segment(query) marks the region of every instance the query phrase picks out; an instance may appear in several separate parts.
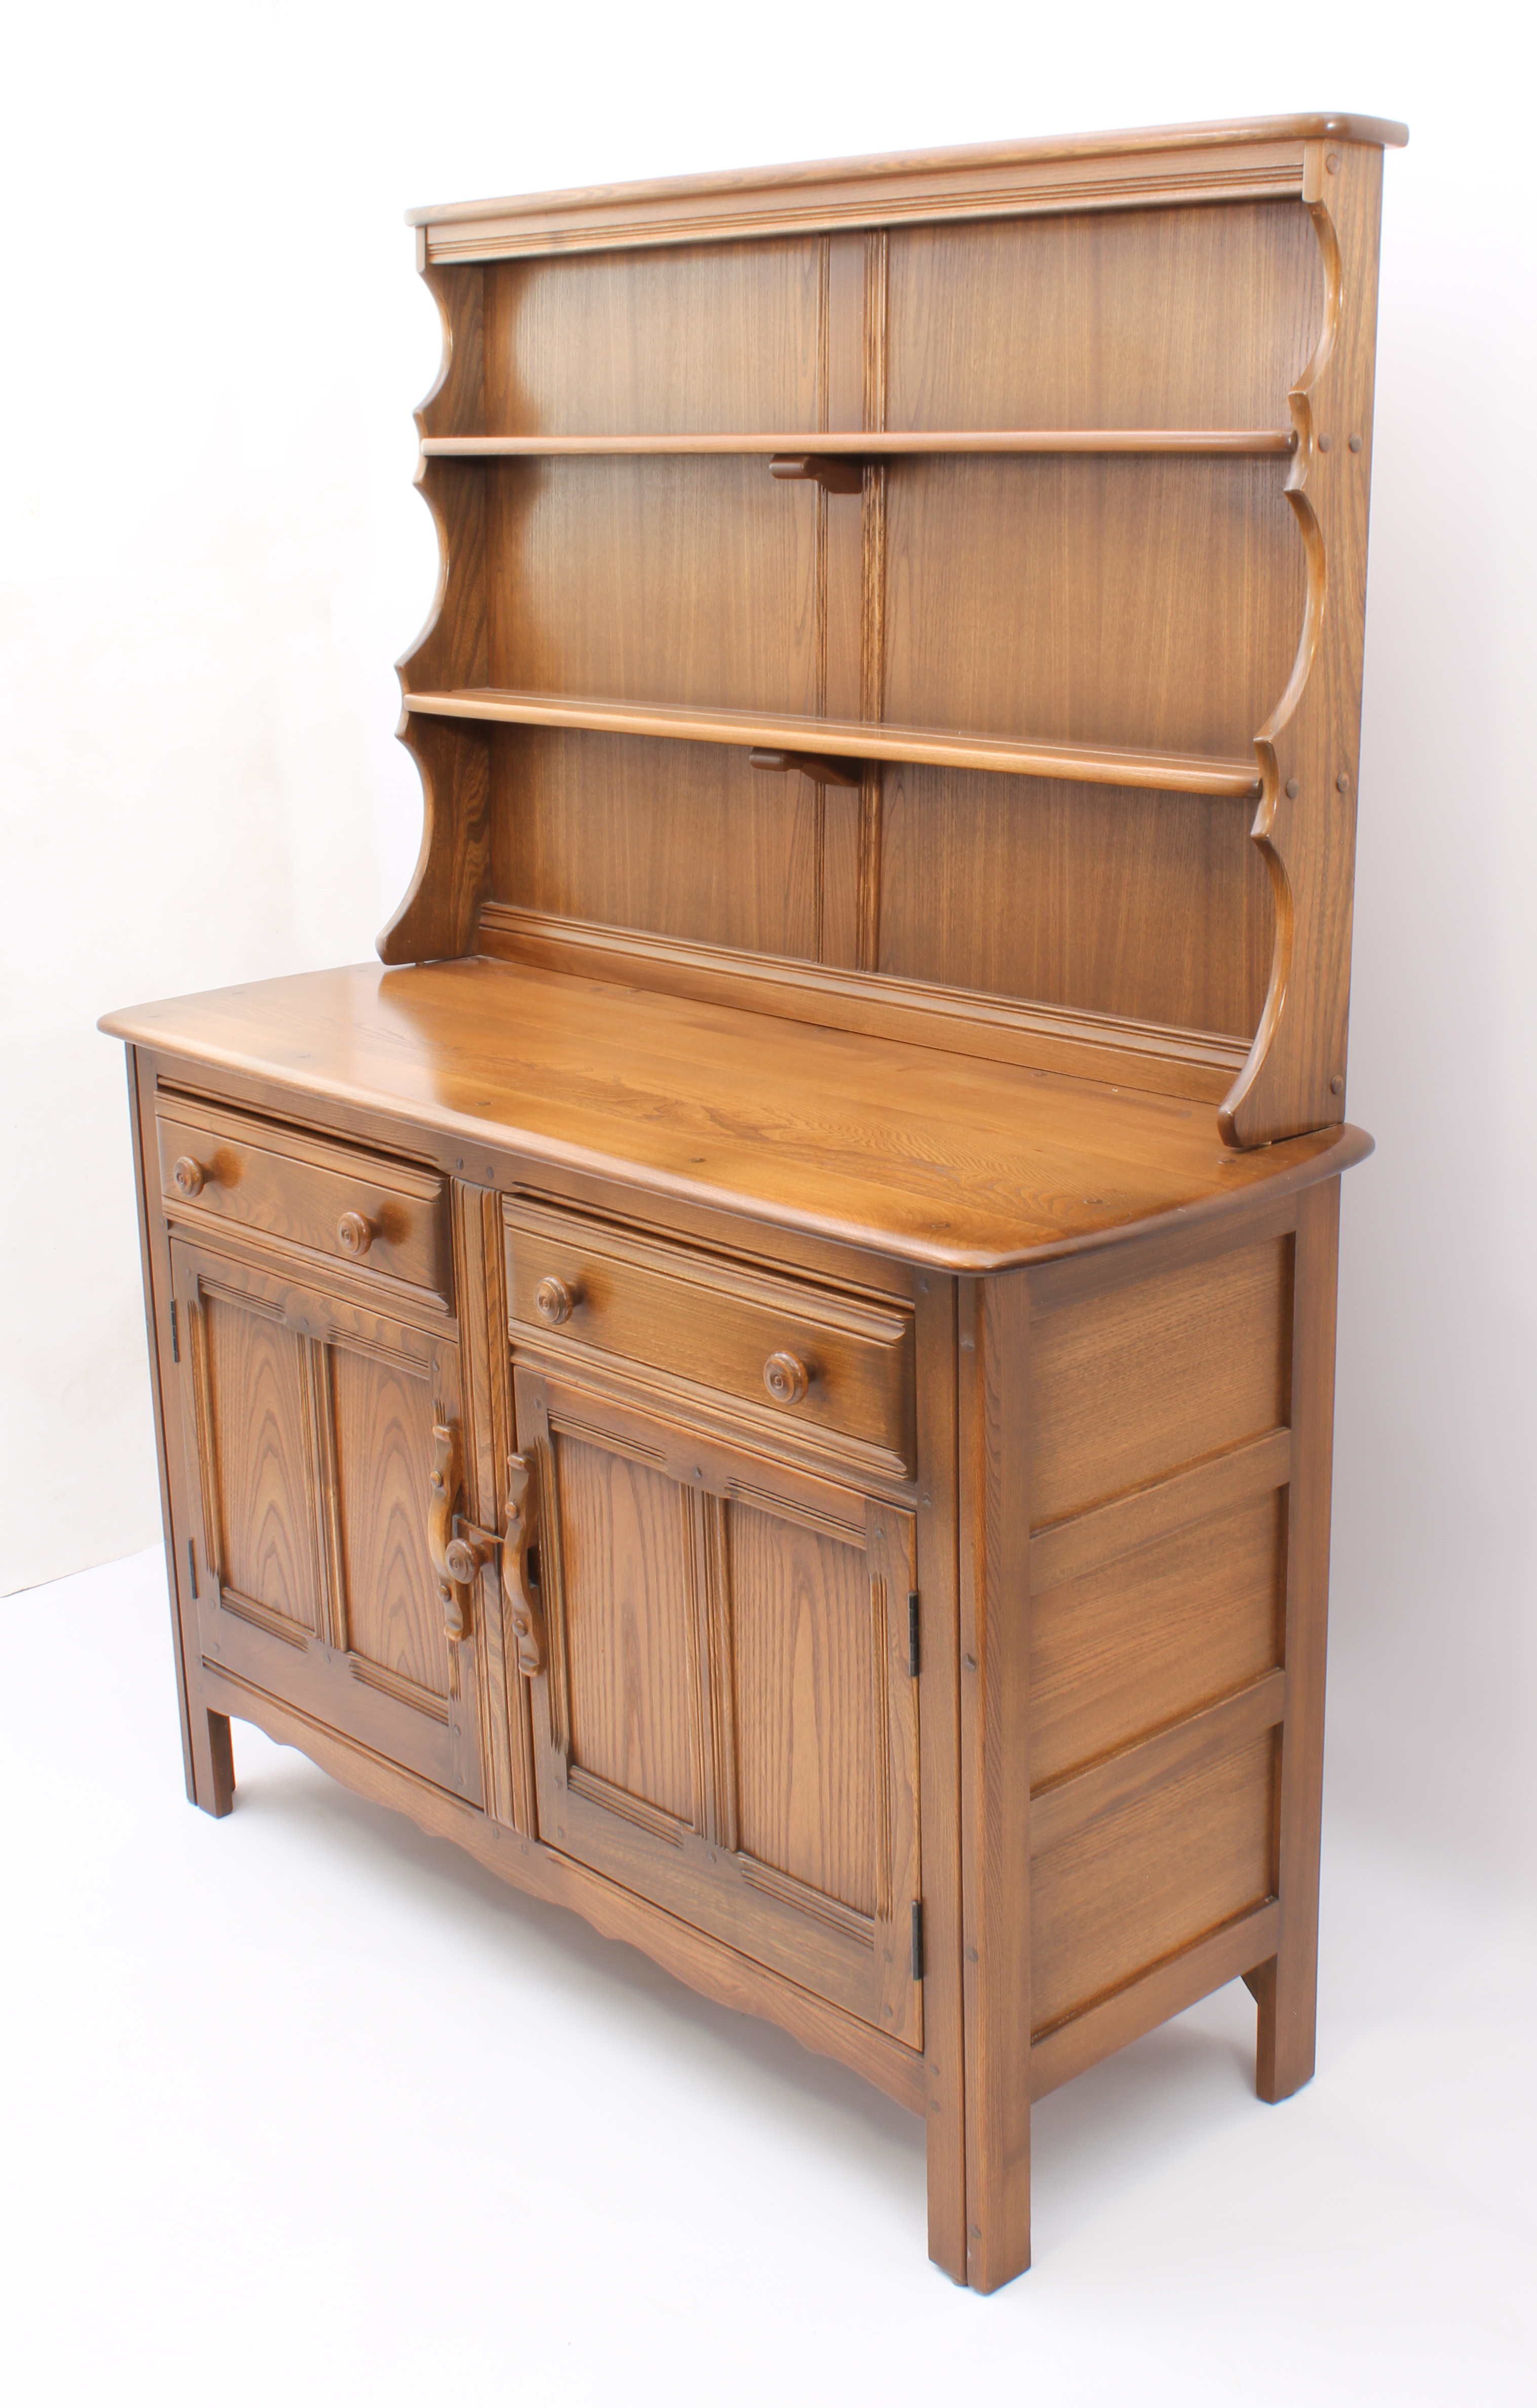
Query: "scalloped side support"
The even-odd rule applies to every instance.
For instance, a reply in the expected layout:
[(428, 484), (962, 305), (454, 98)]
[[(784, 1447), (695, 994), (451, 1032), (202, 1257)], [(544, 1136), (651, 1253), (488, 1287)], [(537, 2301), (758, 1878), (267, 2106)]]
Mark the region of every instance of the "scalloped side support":
[(1376, 315), (1376, 264), (1383, 156), (1379, 148), (1330, 140), (1306, 144), (1302, 197), (1313, 218), (1325, 268), (1324, 321), (1317, 346), (1289, 402), (1298, 440), (1287, 489), (1306, 552), (1307, 591), (1302, 637), (1287, 689), (1256, 740), (1262, 796), (1251, 833), (1266, 861), (1275, 896), (1275, 939), (1270, 989), (1246, 1064), (1217, 1114), (1224, 1143), (1248, 1149), (1344, 1120)]
[[(470, 949), (490, 867), (490, 735), (473, 725), (416, 719), (404, 710), (396, 733), (417, 764), (424, 790), (421, 848), (406, 897), (376, 942), (381, 959), (390, 964), (458, 957)], [(489, 681), (489, 655), (485, 605), (486, 468), (480, 462), (420, 459), (415, 481), (433, 514), (439, 546), (439, 571), (432, 607), (418, 638), (395, 665), (403, 696), (413, 686), (459, 688)], [(444, 350), (438, 377), (415, 414), (420, 436), (478, 433), (484, 429), (485, 379), (482, 267), (425, 265), (421, 273), (440, 309)]]

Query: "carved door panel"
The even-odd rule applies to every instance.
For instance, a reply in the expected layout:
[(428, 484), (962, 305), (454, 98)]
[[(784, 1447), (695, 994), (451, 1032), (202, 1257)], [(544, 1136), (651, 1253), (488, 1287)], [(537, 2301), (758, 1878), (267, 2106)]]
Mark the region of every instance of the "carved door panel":
[[(266, 1692), (458, 1795), (478, 1801), (481, 1790), (473, 1630), (461, 1589), (446, 1600), (433, 1557), (433, 1479), (443, 1429), (456, 1441), (461, 1418), (458, 1352), (451, 1340), (309, 1284), (173, 1240), (173, 1283), (178, 1304), (183, 1413), (199, 1528), (183, 1535), (196, 1594), (204, 1658), (226, 1677)], [(451, 1640), (445, 1624), (457, 1616), (465, 1636)]]
[(915, 1525), (906, 1512), (668, 1426), (521, 1365), (516, 1371), (518, 1430), (538, 1490), (537, 1570), (544, 1624), (532, 1700), (540, 1838), (916, 2047), (921, 2046), (921, 1986), (915, 1962), (915, 1908), (919, 1899), (917, 1684), (909, 1667), (908, 1597), (914, 1584)]

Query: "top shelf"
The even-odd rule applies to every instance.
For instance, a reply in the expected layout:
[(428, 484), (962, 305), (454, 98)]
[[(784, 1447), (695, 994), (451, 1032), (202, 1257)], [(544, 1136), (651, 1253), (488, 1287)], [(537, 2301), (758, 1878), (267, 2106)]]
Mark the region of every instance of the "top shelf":
[(1265, 429), (1073, 429), (1057, 430), (943, 431), (897, 432), (806, 430), (772, 433), (438, 436), (422, 437), (421, 453), (428, 458), (493, 458), (652, 455), (743, 456), (806, 453), (863, 458), (967, 454), (1160, 454), (1285, 456), (1296, 449), (1293, 432)]

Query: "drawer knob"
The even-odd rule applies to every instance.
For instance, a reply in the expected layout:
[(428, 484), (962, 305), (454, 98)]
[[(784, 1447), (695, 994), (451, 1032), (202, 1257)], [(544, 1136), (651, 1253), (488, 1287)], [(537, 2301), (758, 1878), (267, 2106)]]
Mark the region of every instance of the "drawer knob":
[(375, 1234), (374, 1227), (365, 1216), (354, 1210), (343, 1213), (338, 1222), (336, 1235), (338, 1246), (345, 1254), (353, 1259), (360, 1259), (368, 1253)]
[(810, 1379), (806, 1367), (795, 1354), (786, 1352), (776, 1352), (768, 1358), (763, 1369), (764, 1384), (771, 1398), (778, 1404), (789, 1405), (799, 1402), (806, 1394)]
[(172, 1177), (178, 1193), (185, 1198), (194, 1197), (203, 1190), (206, 1178), (206, 1169), (192, 1155), (184, 1154), (177, 1159), (173, 1167)]
[(552, 1275), (541, 1281), (535, 1292), (535, 1307), (542, 1320), (552, 1327), (570, 1320), (578, 1297), (563, 1280)]

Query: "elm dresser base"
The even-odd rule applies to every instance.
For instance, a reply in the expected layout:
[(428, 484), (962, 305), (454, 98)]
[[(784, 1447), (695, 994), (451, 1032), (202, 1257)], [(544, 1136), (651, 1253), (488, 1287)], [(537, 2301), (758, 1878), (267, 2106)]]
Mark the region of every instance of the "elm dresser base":
[(239, 1717), (732, 2006), (773, 2020), (925, 2117), (931, 2257), (985, 2291), (1028, 2265), (1031, 2101), (1239, 1975), (1258, 2000), (1258, 2092), (1279, 2100), (1313, 2072), (1339, 1179), (1371, 1146), (1344, 1115), (1378, 227), (1385, 122), (1318, 116), (705, 178), (419, 211), (418, 260), (444, 317), (444, 369), (418, 421), (444, 565), (431, 622), (402, 667), (405, 738), (426, 790), (421, 859), (376, 965), (259, 983), (110, 1015), (125, 1040), (188, 1794), (228, 1813)]

